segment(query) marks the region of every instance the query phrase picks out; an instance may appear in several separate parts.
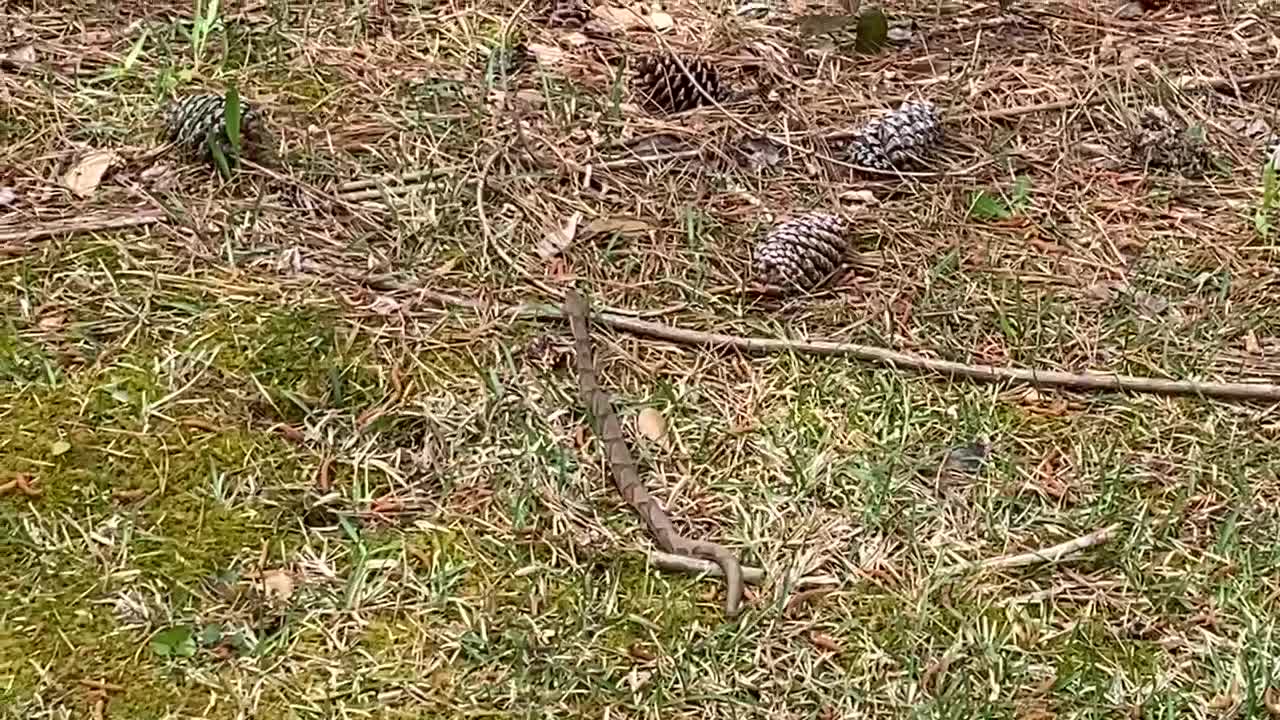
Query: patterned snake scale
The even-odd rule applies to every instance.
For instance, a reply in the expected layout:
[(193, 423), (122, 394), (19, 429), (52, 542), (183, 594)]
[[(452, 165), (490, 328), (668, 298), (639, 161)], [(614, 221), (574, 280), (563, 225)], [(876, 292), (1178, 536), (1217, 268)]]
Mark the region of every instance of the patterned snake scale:
[(568, 289), (562, 310), (569, 320), (575, 344), (576, 368), (580, 396), (594, 422), (596, 434), (605, 450), (616, 488), (623, 498), (643, 520), (656, 544), (665, 552), (714, 561), (722, 570), (726, 579), (725, 614), (730, 617), (738, 615), (742, 594), (742, 574), (738, 561), (728, 549), (716, 543), (689, 539), (679, 534), (665, 511), (649, 493), (641, 481), (637, 466), (624, 439), (621, 425), (613, 409), (610, 395), (599, 385), (589, 332), (587, 303), (577, 292)]

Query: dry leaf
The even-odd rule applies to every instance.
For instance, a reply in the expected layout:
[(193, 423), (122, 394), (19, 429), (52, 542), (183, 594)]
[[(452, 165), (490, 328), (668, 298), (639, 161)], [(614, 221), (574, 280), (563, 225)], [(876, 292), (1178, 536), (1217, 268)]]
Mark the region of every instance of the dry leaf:
[(791, 597), (787, 603), (784, 610), (784, 616), (791, 617), (795, 615), (801, 609), (817, 603), (823, 597), (834, 591), (836, 587), (826, 586), (822, 586), (802, 591)]
[(938, 659), (928, 664), (922, 674), (920, 684), (926, 693), (933, 695), (937, 693), (939, 686), (947, 671), (957, 657), (948, 652)]
[(667, 424), (662, 414), (653, 408), (644, 408), (639, 414), (637, 421), (637, 427), (641, 435), (650, 440), (656, 442), (660, 440), (667, 434)]
[(554, 280), (558, 283), (568, 282), (575, 279), (575, 275), (569, 263), (562, 257), (555, 257), (548, 262), (545, 271), (546, 275)]
[(1134, 301), (1139, 310), (1149, 315), (1153, 316), (1162, 314), (1169, 309), (1170, 305), (1169, 301), (1163, 297), (1143, 291), (1138, 291), (1133, 294)]
[(1280, 718), (1280, 691), (1273, 687), (1266, 690), (1263, 697), (1264, 703), (1269, 713), (1273, 717)]
[(1251, 330), (1246, 332), (1244, 339), (1244, 345), (1246, 352), (1255, 355), (1260, 355), (1262, 351), (1260, 344), (1255, 333)]
[(650, 650), (644, 646), (638, 643), (632, 643), (629, 647), (629, 654), (634, 658), (641, 661), (650, 662), (656, 659), (656, 655)]
[(586, 225), (582, 231), (583, 237), (599, 234), (617, 233), (622, 234), (639, 234), (647, 232), (653, 229), (652, 225), (645, 221), (633, 218), (623, 218), (597, 218)]
[(661, 11), (655, 10), (650, 14), (649, 19), (654, 29), (660, 32), (674, 28), (674, 20), (671, 15)]
[(566, 221), (563, 227), (550, 231), (538, 244), (536, 249), (540, 257), (544, 259), (549, 259), (559, 254), (569, 247), (575, 239), (578, 225), (582, 218), (582, 212), (574, 212)]
[(655, 10), (650, 14), (646, 15), (629, 8), (623, 8), (607, 6), (598, 6), (591, 9), (593, 16), (612, 28), (617, 30), (652, 29), (659, 31), (671, 29), (674, 25), (673, 17), (664, 12)]
[(1241, 699), (1241, 690), (1239, 678), (1233, 678), (1231, 685), (1226, 691), (1210, 700), (1208, 706), (1211, 710), (1218, 711), (1225, 711), (1234, 707), (1240, 703)]
[(66, 319), (66, 314), (56, 313), (41, 317), (36, 324), (39, 329), (44, 332), (52, 332), (60, 329), (65, 325)]
[(528, 52), (533, 55), (539, 64), (551, 66), (558, 64), (565, 59), (565, 53), (559, 47), (538, 43), (528, 43), (526, 46)]
[(632, 668), (623, 679), (634, 693), (648, 684), (653, 672), (649, 670), (642, 670), (638, 668)]
[(811, 637), (811, 640), (816, 647), (832, 652), (839, 652), (841, 647), (836, 639), (826, 634), (819, 632), (814, 632)]
[(98, 150), (90, 153), (80, 160), (64, 177), (64, 185), (79, 197), (88, 197), (95, 192), (107, 170), (121, 158), (112, 150)]
[(0, 52), (0, 63), (8, 62), (17, 65), (24, 65), (35, 64), (37, 57), (33, 45), (27, 44), (5, 52)]
[(1102, 281), (1085, 288), (1084, 292), (1088, 297), (1105, 302), (1109, 302), (1115, 297), (1116, 293), (1124, 289), (1124, 284), (1114, 281)]
[(874, 206), (879, 205), (879, 202), (872, 191), (863, 189), (864, 190), (852, 190), (841, 193), (839, 197), (841, 199), (857, 205)]
[(294, 591), (294, 581), (288, 573), (282, 570), (271, 570), (262, 574), (261, 579), (264, 591), (271, 599), (281, 603), (287, 603)]
[(377, 315), (386, 316), (399, 312), (401, 309), (401, 304), (392, 297), (384, 295), (380, 295), (369, 305), (369, 310)]

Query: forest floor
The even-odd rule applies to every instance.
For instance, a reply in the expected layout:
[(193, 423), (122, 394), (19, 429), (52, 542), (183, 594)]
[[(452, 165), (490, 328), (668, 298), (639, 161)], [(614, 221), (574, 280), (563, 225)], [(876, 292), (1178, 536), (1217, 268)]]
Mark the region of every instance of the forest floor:
[[(1280, 714), (1280, 428), (1271, 404), (983, 384), (794, 352), (750, 356), (597, 329), (597, 354), (651, 488), (689, 536), (723, 542), (767, 574), (735, 621), (722, 616), (722, 582), (650, 568), (644, 527), (616, 495), (575, 394), (567, 326), (502, 311), (513, 303), (555, 303), (571, 284), (587, 289), (598, 307), (699, 330), (768, 337), (831, 338), (970, 363), (1237, 382), (1280, 378), (1274, 195), (1263, 190), (1264, 147), (1280, 129), (1275, 2), (1182, 2), (1148, 13), (1097, 1), (887, 2), (893, 42), (876, 54), (858, 54), (849, 29), (806, 36), (792, 17), (740, 18), (727, 2), (676, 1), (659, 12), (595, 8), (610, 37), (538, 25), (535, 6), (506, 0), (433, 4), (399, 0), (227, 3), (203, 21), (189, 3), (35, 3), (0, 10), (0, 695), (0, 718), (641, 717), (1187, 718)], [(161, 148), (164, 109), (175, 94), (222, 90), (231, 83), (268, 117), (275, 157), (223, 181), (212, 169)], [(842, 213), (858, 231), (847, 272), (820, 292), (783, 300), (746, 293), (753, 244), (772, 223), (811, 208)], [(933, 99), (946, 113), (946, 141), (929, 174), (877, 177), (841, 165), (838, 137), (910, 96)], [(667, 45), (716, 60), (740, 95), (722, 106), (665, 117), (638, 103), (616, 60)], [(1124, 131), (1154, 101), (1201, 132), (1216, 161), (1202, 178), (1144, 169), (1127, 158)], [(977, 571), (970, 565), (1111, 529), (1111, 539), (1055, 562)], [(987, 440), (986, 462), (941, 463), (946, 456)], [(521, 41), (534, 59), (506, 63)]]

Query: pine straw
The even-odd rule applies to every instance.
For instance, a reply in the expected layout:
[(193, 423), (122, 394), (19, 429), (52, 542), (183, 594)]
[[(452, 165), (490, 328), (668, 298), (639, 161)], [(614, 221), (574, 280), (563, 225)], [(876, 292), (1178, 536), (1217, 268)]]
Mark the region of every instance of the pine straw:
[[(1017, 13), (923, 2), (893, 3), (892, 16), (913, 22), (911, 41), (870, 58), (832, 52), (830, 39), (798, 38), (784, 21), (740, 21), (693, 2), (669, 7), (676, 29), (661, 37), (635, 30), (609, 44), (527, 25), (517, 3), (423, 5), (318, 3), (285, 14), (273, 3), (232, 8), (195, 75), (216, 88), (238, 77), (242, 94), (274, 117), (284, 164), (225, 183), (154, 148), (164, 73), (190, 66), (191, 48), (176, 30), (190, 4), (40, 9), (1, 27), (3, 44), (32, 44), (38, 63), (0, 72), (0, 186), (13, 188), (21, 204), (0, 213), (7, 277), (2, 297), (13, 328), (3, 339), (5, 471), (41, 473), (42, 499), (0, 498), (0, 535), (18, 538), (0, 562), (0, 705), (37, 718), (94, 707), (79, 681), (107, 682), (107, 716), (261, 713), (519, 713), (540, 706), (562, 715), (896, 717), (905, 705), (940, 714), (1105, 717), (1168, 706), (1175, 714), (1260, 713), (1277, 652), (1275, 637), (1276, 429), (1269, 408), (1156, 398), (1084, 397), (937, 382), (828, 360), (738, 357), (601, 333), (603, 376), (633, 419), (642, 405), (662, 410), (670, 435), (637, 444), (652, 488), (693, 535), (729, 543), (769, 575), (740, 625), (721, 625), (714, 583), (652, 572), (643, 563), (644, 537), (614, 496), (572, 403), (563, 332), (502, 316), (444, 311), (412, 292), (368, 289), (349, 279), (385, 272), (493, 306), (556, 301), (575, 282), (612, 310), (707, 331), (753, 336), (820, 336), (971, 363), (1226, 381), (1279, 376), (1272, 242), (1253, 231), (1262, 147), (1274, 125), (1278, 82), (1235, 83), (1274, 69), (1273, 28), (1246, 2), (1224, 18), (1209, 1), (1122, 21), (1100, 3), (1017, 2)], [(815, 296), (784, 301), (744, 294), (753, 241), (769, 223), (809, 208), (839, 209), (863, 230), (847, 276)], [(613, 58), (662, 45), (718, 58), (732, 83), (760, 94), (678, 117), (651, 117), (618, 84)], [(946, 108), (948, 142), (934, 174), (869, 177), (840, 162), (840, 137), (907, 97), (929, 97)], [(1192, 182), (1126, 165), (1116, 140), (1130, 113), (1156, 98), (1201, 125), (1234, 170)], [(148, 646), (156, 632), (181, 621), (252, 629), (261, 652), (163, 661)], [(1083, 538), (1116, 522), (1111, 543), (1044, 567), (943, 578), (938, 572)], [(286, 614), (250, 591), (225, 593), (201, 581), (229, 567), (292, 571), (298, 589)], [(506, 27), (565, 57), (506, 79), (486, 79), (484, 58)], [(126, 158), (89, 200), (72, 197), (54, 183), (86, 149), (106, 147)], [(140, 206), (164, 221), (84, 236), (20, 237), (37, 223), (134, 214)], [(973, 191), (1009, 195), (1018, 174), (1032, 181), (1026, 206), (994, 223), (968, 216)], [(979, 475), (951, 471), (940, 457), (984, 432), (996, 436), (995, 457)], [(533, 248), (576, 211), (584, 215), (575, 242), (549, 262)], [(108, 76), (147, 28), (151, 38), (131, 71)], [(1180, 92), (1187, 79), (1230, 86)], [(588, 230), (627, 219), (626, 233)], [(778, 160), (753, 169), (750, 151)]]

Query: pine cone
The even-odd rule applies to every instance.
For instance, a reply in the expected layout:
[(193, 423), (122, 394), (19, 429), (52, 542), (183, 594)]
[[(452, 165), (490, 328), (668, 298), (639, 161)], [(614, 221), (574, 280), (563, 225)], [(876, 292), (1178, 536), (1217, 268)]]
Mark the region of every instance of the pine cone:
[(939, 114), (935, 105), (929, 101), (905, 102), (896, 110), (869, 123), (856, 133), (850, 142), (854, 163), (864, 167), (886, 171), (895, 169), (903, 170), (924, 165), (930, 152), (942, 140), (942, 129)]
[(576, 29), (583, 27), (590, 17), (590, 11), (587, 5), (581, 0), (553, 0), (550, 10), (545, 21), (549, 27)]
[(1143, 168), (1173, 171), (1192, 178), (1201, 175), (1211, 166), (1212, 156), (1203, 139), (1161, 106), (1149, 106), (1144, 108), (1136, 126), (1129, 136), (1129, 149), (1132, 160)]
[(513, 76), (526, 66), (533, 57), (524, 41), (520, 41), (510, 46), (500, 46), (490, 49), (486, 62), (487, 72), (500, 76), (507, 77)]
[(636, 87), (649, 103), (666, 112), (680, 112), (710, 103), (698, 89), (693, 80), (714, 99), (719, 100), (723, 95), (723, 89), (717, 69), (712, 63), (699, 58), (680, 58), (688, 71), (687, 75), (673, 56), (645, 55), (637, 61), (635, 72)]
[(847, 248), (846, 223), (838, 216), (821, 212), (813, 212), (780, 224), (770, 231), (756, 249), (754, 263), (758, 278), (767, 285), (787, 290), (809, 290), (828, 277), (840, 262)]
[[(211, 136), (225, 156), (234, 152), (226, 132), (225, 97), (215, 94), (197, 94), (181, 98), (174, 103), (167, 116), (167, 127), (169, 140), (202, 159), (209, 159), (213, 156), (207, 141)], [(242, 99), (240, 103), (240, 131), (242, 148), (255, 132), (258, 118), (257, 110), (253, 108)]]

